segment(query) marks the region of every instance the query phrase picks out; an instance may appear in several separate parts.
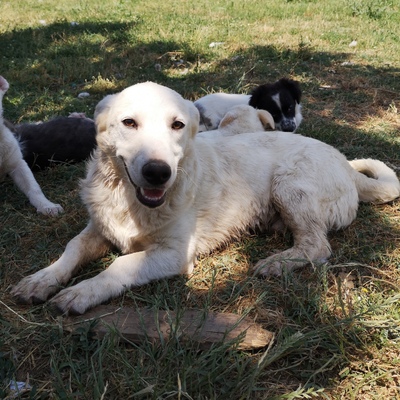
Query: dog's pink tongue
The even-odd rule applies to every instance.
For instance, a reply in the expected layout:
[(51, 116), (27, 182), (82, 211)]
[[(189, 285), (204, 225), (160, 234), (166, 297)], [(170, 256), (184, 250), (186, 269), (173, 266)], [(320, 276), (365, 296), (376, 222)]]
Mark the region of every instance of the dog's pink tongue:
[(143, 189), (143, 194), (146, 198), (153, 199), (160, 199), (164, 194), (164, 190), (158, 189)]

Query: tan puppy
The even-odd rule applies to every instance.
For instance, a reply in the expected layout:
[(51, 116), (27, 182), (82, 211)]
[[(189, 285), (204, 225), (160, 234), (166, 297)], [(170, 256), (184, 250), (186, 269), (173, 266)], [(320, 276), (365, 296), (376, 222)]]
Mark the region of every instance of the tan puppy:
[[(400, 184), (394, 172), (379, 160), (359, 160), (351, 166), (344, 156), (332, 147), (316, 140), (291, 133), (265, 131), (232, 135), (198, 135), (199, 114), (194, 105), (172, 90), (149, 81), (129, 87), (118, 94), (106, 97), (97, 106), (95, 116), (98, 147), (88, 165), (87, 176), (82, 185), (82, 198), (90, 215), (90, 222), (82, 232), (69, 242), (61, 258), (50, 266), (22, 280), (11, 292), (22, 302), (44, 301), (69, 281), (81, 266), (102, 256), (114, 246), (124, 253), (99, 275), (62, 290), (51, 302), (63, 312), (83, 313), (89, 308), (120, 294), (126, 289), (193, 270), (197, 256), (211, 251), (251, 227), (266, 228), (278, 220), (293, 233), (293, 247), (259, 261), (255, 268), (262, 275), (276, 274), (313, 262), (326, 261), (331, 252), (326, 233), (331, 229), (340, 229), (350, 224), (356, 216), (359, 201), (388, 202), (400, 195)], [(364, 170), (371, 178), (355, 170)]]
[(256, 132), (268, 129), (275, 129), (275, 123), (271, 114), (265, 110), (257, 110), (248, 105), (239, 105), (231, 108), (225, 115), (220, 122), (217, 130), (213, 130), (200, 132), (197, 134), (204, 137), (217, 134), (224, 136), (230, 136), (247, 132)]

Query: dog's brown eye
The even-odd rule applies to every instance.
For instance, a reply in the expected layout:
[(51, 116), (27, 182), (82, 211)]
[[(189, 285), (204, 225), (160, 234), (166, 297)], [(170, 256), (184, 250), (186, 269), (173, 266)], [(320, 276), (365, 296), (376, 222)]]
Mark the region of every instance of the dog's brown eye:
[(126, 119), (125, 119), (121, 122), (126, 126), (132, 128), (137, 128), (138, 125), (137, 124), (135, 120), (133, 119), (128, 118)]
[(173, 130), (179, 130), (185, 127), (185, 124), (182, 122), (177, 120), (173, 122), (171, 126)]

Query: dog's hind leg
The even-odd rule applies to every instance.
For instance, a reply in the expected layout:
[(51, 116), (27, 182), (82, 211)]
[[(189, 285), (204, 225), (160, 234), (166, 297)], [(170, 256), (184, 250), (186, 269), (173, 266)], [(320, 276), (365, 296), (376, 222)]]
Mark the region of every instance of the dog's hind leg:
[(111, 248), (111, 244), (105, 239), (92, 227), (91, 222), (85, 229), (68, 243), (64, 252), (60, 258), (50, 266), (22, 279), (12, 290), (11, 293), (19, 302), (28, 304), (33, 303), (44, 302), (48, 297), (61, 289), (77, 271), (79, 267), (104, 255)]
[(288, 271), (305, 265), (311, 262), (323, 262), (327, 260), (331, 254), (331, 249), (327, 237), (327, 229), (318, 202), (314, 196), (310, 196), (298, 188), (292, 187), (290, 191), (286, 186), (283, 194), (277, 191), (274, 195), (277, 206), (280, 210), (280, 215), (285, 226), (292, 232), (294, 244), (292, 248), (271, 256), (258, 262), (255, 266), (255, 272), (263, 276), (274, 275), (281, 275), (284, 270)]
[(330, 247), (326, 237), (322, 237), (318, 234), (307, 232), (302, 233), (298, 232), (294, 237), (294, 246), (291, 248), (279, 253), (258, 261), (254, 268), (256, 274), (264, 276), (277, 275), (281, 275), (285, 269), (286, 272), (303, 266), (309, 263), (316, 262), (325, 262), (331, 254)]

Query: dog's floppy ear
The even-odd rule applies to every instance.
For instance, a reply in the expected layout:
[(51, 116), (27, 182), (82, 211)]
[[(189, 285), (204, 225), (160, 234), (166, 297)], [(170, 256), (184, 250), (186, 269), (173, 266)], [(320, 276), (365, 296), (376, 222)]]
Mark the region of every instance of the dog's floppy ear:
[(281, 85), (287, 89), (292, 95), (299, 105), (301, 101), (302, 93), (299, 82), (291, 79), (286, 78), (282, 78), (276, 83), (281, 83)]
[(250, 94), (249, 105), (255, 108), (259, 108), (262, 103), (266, 103), (264, 99), (267, 95), (269, 90), (269, 86), (266, 84), (262, 85), (260, 85), (253, 89)]
[(218, 126), (218, 129), (220, 129), (224, 127), (233, 123), (238, 117), (237, 112), (236, 114), (235, 110), (229, 110), (225, 115), (220, 122)]
[(199, 131), (200, 115), (199, 111), (192, 101), (186, 100), (189, 104), (188, 105), (191, 121), (191, 132), (193, 138), (198, 132)]
[(275, 124), (274, 120), (272, 116), (268, 111), (259, 109), (261, 110), (257, 110), (257, 113), (260, 120), (265, 129), (266, 128), (269, 126), (274, 130), (275, 128)]
[(102, 99), (97, 105), (95, 109), (94, 116), (95, 124), (97, 133), (104, 131), (107, 127), (107, 123), (108, 115), (112, 103), (116, 95), (115, 94), (113, 95), (109, 95)]

